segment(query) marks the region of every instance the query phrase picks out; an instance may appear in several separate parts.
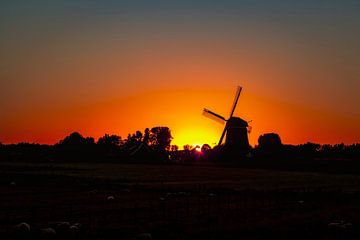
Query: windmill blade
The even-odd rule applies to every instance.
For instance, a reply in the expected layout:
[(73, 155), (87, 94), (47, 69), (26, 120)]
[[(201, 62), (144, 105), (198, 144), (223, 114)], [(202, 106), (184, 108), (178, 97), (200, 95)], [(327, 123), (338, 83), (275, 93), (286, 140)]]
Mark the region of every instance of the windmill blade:
[(242, 88), (243, 87), (238, 86), (237, 89), (234, 100), (233, 105), (231, 109), (230, 115), (229, 119), (230, 118), (232, 117), (234, 112), (239, 98)]
[(227, 130), (227, 126), (226, 125), (223, 131), (220, 139), (218, 145), (220, 146), (222, 143), (224, 137)]
[(205, 108), (204, 107), (203, 114), (203, 115), (216, 121), (222, 124), (224, 124), (226, 120), (225, 118)]

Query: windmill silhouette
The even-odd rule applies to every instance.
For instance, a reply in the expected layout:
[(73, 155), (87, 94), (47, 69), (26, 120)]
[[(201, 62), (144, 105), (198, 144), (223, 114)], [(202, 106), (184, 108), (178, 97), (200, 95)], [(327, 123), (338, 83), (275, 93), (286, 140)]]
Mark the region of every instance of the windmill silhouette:
[(219, 146), (221, 145), (226, 133), (226, 137), (224, 146), (230, 150), (239, 153), (247, 154), (250, 149), (248, 138), (248, 132), (251, 131), (247, 121), (239, 117), (233, 117), (234, 112), (237, 105), (238, 101), (242, 88), (242, 87), (238, 86), (232, 108), (231, 109), (230, 115), (228, 119), (226, 119), (222, 116), (211, 111), (205, 108), (203, 111), (203, 115), (223, 124), (226, 123), (218, 144)]

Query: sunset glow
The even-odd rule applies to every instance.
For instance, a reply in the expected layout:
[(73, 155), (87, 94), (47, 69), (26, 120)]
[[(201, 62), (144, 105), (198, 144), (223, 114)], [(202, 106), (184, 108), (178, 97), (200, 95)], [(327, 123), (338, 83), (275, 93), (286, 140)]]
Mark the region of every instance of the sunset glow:
[[(186, 1), (172, 4), (156, 1), (150, 4), (143, 0), (139, 6), (129, 1), (111, 1), (106, 5), (99, 2), (87, 3), (80, 1), (62, 1), (50, 6), (45, 1), (32, 4), (26, 2), (22, 4), (9, 1), (0, 4), (2, 18), (0, 32), (2, 39), (1, 47), (0, 143), (26, 142), (55, 143), (73, 131), (97, 138), (106, 133), (117, 134), (124, 138), (137, 130), (143, 131), (146, 127), (167, 126), (172, 130), (173, 143), (179, 146), (208, 143), (212, 147), (218, 142), (224, 126), (203, 116), (201, 110), (205, 107), (227, 118), (234, 96), (236, 86), (241, 85), (243, 89), (235, 115), (253, 121), (249, 138), (252, 145), (256, 145), (259, 135), (268, 132), (277, 132), (284, 143), (303, 143), (308, 141), (322, 143), (352, 143), (360, 141), (360, 98), (359, 45), (360, 41), (358, 3), (354, 1), (343, 1), (341, 7), (335, 1), (314, 3), (310, 1), (292, 1), (296, 6), (286, 3), (269, 4), (266, 0), (253, 4), (248, 1), (227, 1), (217, 4), (212, 0), (208, 7)], [(320, 9), (321, 14), (315, 15), (311, 9)]]
[(202, 147), (198, 146), (194, 149), (199, 153), (203, 152), (201, 150), (201, 148)]

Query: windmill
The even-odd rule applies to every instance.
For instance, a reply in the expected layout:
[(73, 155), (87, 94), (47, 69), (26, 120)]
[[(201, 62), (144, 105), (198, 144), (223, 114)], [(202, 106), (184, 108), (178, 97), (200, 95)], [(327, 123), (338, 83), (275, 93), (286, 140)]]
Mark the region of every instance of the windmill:
[(238, 86), (236, 92), (234, 101), (231, 109), (229, 118), (227, 119), (222, 116), (211, 111), (205, 108), (204, 109), (202, 114), (212, 119), (225, 125), (224, 129), (220, 138), (218, 145), (221, 145), (226, 133), (226, 137), (224, 146), (233, 151), (246, 154), (249, 152), (250, 148), (248, 138), (248, 133), (250, 129), (247, 121), (239, 117), (233, 117), (234, 112), (237, 105), (238, 101), (242, 88), (242, 87)]

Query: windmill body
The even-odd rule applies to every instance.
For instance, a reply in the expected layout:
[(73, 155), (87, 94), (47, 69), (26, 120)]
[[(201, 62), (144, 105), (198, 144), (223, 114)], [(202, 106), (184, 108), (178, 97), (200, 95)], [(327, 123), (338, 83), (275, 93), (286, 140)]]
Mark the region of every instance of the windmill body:
[(237, 152), (246, 153), (248, 153), (250, 148), (248, 138), (248, 122), (238, 117), (232, 117), (227, 121), (226, 126), (226, 133), (225, 146), (228, 148)]
[(230, 118), (226, 119), (220, 115), (213, 112), (207, 109), (204, 109), (203, 114), (208, 117), (213, 119), (221, 123), (225, 123), (226, 121), (225, 127), (219, 141), (219, 145), (221, 145), (224, 138), (226, 134), (226, 137), (224, 147), (228, 150), (234, 153), (245, 155), (250, 152), (250, 147), (248, 139), (248, 126), (249, 128), (248, 122), (243, 119), (239, 117), (232, 117), (235, 110), (242, 88), (238, 86), (237, 90), (232, 108), (231, 107)]

